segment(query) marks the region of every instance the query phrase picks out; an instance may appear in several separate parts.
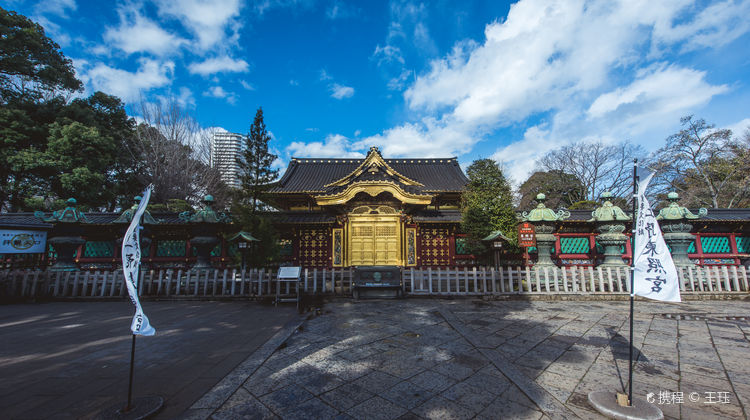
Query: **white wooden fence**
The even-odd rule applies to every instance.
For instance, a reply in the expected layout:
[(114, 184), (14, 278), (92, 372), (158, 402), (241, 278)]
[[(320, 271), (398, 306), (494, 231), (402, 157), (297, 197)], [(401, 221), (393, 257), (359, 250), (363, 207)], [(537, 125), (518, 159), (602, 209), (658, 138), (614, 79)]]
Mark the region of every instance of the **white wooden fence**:
[[(628, 267), (614, 268), (572, 266), (560, 268), (506, 267), (498, 271), (493, 268), (405, 268), (402, 272), (404, 292), (413, 295), (496, 295), (519, 294), (625, 294), (629, 292), (630, 271)], [(241, 271), (233, 269), (217, 270), (143, 270), (139, 295), (157, 297), (253, 297), (276, 296), (276, 270), (255, 270)], [(32, 270), (0, 270), (0, 298), (33, 297), (80, 297), (97, 298), (125, 296), (126, 292), (121, 271), (93, 271), (55, 272)], [(726, 293), (748, 293), (748, 270), (741, 266), (678, 267), (681, 291), (685, 293), (721, 292)], [(306, 294), (349, 295), (351, 290), (352, 268), (340, 269), (303, 269), (300, 285)], [(279, 291), (284, 296), (295, 294), (292, 285), (283, 282)]]
[[(629, 293), (630, 281), (630, 267), (593, 267), (571, 266), (562, 268), (504, 267), (498, 271), (493, 268), (428, 268), (424, 269), (410, 268), (404, 270), (403, 275), (407, 292), (414, 295), (488, 295), (511, 294), (616, 294)], [(680, 290), (687, 293), (716, 292), (748, 292), (748, 270), (742, 266), (701, 266), (677, 268), (680, 279)]]

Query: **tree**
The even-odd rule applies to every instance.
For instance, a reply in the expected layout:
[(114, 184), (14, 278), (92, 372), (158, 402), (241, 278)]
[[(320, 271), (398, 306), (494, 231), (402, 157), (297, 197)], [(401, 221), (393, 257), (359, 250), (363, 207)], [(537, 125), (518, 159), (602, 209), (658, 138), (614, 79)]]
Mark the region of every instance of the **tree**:
[(56, 97), (63, 92), (72, 92), (82, 89), (82, 83), (76, 78), (72, 61), (63, 55), (58, 44), (46, 36), (43, 27), (20, 14), (0, 8), (0, 102), (5, 103), (21, 100), (26, 101), (39, 101), (49, 96)]
[(103, 168), (104, 182), (103, 187), (107, 192), (100, 195), (100, 201), (95, 206), (111, 211), (118, 207), (130, 207), (133, 197), (141, 192), (144, 186), (137, 181), (136, 174), (139, 164), (131, 153), (123, 152), (134, 149), (136, 121), (127, 115), (122, 102), (119, 98), (97, 91), (89, 97), (76, 99), (62, 110), (61, 114), (72, 120), (96, 129), (99, 135), (117, 151), (106, 162), (107, 166)]
[(517, 221), (512, 202), (512, 195), (510, 186), (499, 165), (493, 159), (480, 159), (473, 162), (467, 169), (469, 182), (462, 196), (462, 230), (468, 235), (467, 242), (470, 253), (479, 256), (486, 256), (489, 250), (481, 240), (494, 230), (501, 230), (505, 236), (515, 240)]
[(232, 211), (236, 223), (259, 240), (249, 257), (249, 264), (253, 266), (263, 266), (273, 262), (279, 257), (278, 237), (270, 219), (260, 211), (264, 193), (270, 188), (272, 182), (277, 178), (278, 170), (270, 169), (277, 156), (269, 152), (269, 136), (264, 122), (262, 108), (258, 108), (249, 132), (245, 137), (245, 147), (239, 159), (241, 188), (238, 192)]
[(585, 194), (575, 201), (591, 200), (596, 201), (603, 192), (609, 191), (616, 197), (626, 197), (632, 185), (632, 159), (640, 157), (639, 161), (643, 162), (642, 157), (646, 155), (641, 147), (625, 142), (614, 145), (607, 145), (600, 141), (596, 142), (579, 142), (561, 147), (548, 153), (537, 162), (537, 166), (546, 172), (555, 171), (575, 176), (583, 187)]
[(747, 200), (750, 193), (748, 189), (750, 182), (750, 134), (746, 134), (744, 140), (734, 140), (730, 129), (716, 129), (713, 124), (709, 124), (703, 119), (696, 119), (690, 115), (680, 119), (683, 129), (667, 138), (666, 145), (655, 153), (655, 167), (659, 175), (656, 185), (662, 187), (662, 192), (673, 189), (681, 193), (682, 204), (690, 206), (707, 205), (715, 208), (720, 207), (732, 208), (743, 204), (747, 205)]
[(209, 160), (211, 132), (201, 129), (200, 125), (172, 98), (167, 101), (153, 104), (142, 101), (140, 107), (142, 122), (135, 130), (135, 139), (132, 143), (130, 151), (138, 166), (134, 173), (140, 184), (145, 185), (153, 182), (154, 188), (152, 199), (154, 204), (168, 204), (169, 200), (182, 199), (197, 207), (205, 195), (210, 194), (214, 196), (217, 208), (228, 206), (230, 199), (230, 191), (223, 181), (218, 170), (208, 165)]
[(275, 180), (279, 170), (270, 168), (277, 156), (269, 152), (268, 144), (271, 139), (267, 132), (263, 117), (263, 111), (261, 106), (257, 111), (249, 132), (245, 137), (245, 148), (239, 159), (241, 188), (240, 196), (245, 205), (249, 205), (252, 213), (257, 212), (263, 194), (270, 188), (271, 182)]
[(541, 171), (534, 172), (519, 188), (517, 193), (521, 196), (518, 208), (523, 209), (534, 207), (537, 194), (544, 193), (547, 198), (547, 206), (551, 208), (568, 207), (584, 198), (586, 194), (585, 188), (575, 175), (556, 170), (547, 172)]

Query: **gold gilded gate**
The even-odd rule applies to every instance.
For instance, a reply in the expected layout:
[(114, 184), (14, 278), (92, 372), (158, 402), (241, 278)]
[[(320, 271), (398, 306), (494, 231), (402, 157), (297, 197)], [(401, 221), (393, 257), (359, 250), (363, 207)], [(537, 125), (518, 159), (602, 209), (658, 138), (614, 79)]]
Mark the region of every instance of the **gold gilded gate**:
[(348, 223), (349, 239), (348, 244), (349, 265), (402, 265), (401, 256), (401, 224), (399, 215), (393, 208), (385, 206), (362, 206), (353, 210), (348, 217)]

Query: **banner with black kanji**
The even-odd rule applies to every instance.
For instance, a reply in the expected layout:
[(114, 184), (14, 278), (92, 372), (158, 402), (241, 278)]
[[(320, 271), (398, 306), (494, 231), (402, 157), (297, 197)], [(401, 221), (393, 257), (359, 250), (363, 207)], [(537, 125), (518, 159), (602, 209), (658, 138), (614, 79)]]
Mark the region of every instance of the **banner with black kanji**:
[(634, 285), (632, 294), (660, 301), (675, 302), (681, 302), (678, 274), (668, 247), (665, 242), (660, 228), (644, 192), (654, 174), (649, 174), (639, 181), (637, 197), (637, 211), (634, 254)]

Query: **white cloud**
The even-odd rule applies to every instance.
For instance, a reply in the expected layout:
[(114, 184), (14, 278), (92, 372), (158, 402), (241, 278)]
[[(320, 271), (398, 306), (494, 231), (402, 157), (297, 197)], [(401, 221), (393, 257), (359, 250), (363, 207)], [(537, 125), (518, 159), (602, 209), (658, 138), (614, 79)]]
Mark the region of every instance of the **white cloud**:
[(241, 23), (238, 19), (241, 7), (241, 0), (156, 0), (160, 15), (177, 18), (183, 25), (187, 29), (197, 37), (197, 48), (204, 51), (219, 45), (236, 44)]
[(735, 123), (728, 125), (726, 128), (731, 130), (734, 138), (743, 137), (746, 133), (750, 134), (750, 118), (746, 118)]
[(359, 14), (359, 10), (339, 0), (334, 0), (332, 4), (326, 9), (326, 17), (331, 20), (341, 19), (353, 17)]
[(176, 98), (177, 103), (184, 108), (194, 108), (196, 104), (194, 95), (190, 89), (186, 87), (180, 87), (179, 94)]
[(110, 67), (102, 63), (97, 64), (91, 68), (82, 68), (80, 76), (82, 80), (93, 88), (121, 98), (127, 102), (132, 102), (138, 99), (142, 92), (170, 84), (175, 65), (171, 60), (163, 62), (145, 58), (138, 61), (140, 67), (134, 72)]
[(203, 93), (204, 97), (205, 96), (217, 98), (224, 98), (231, 104), (235, 104), (237, 100), (237, 96), (232, 92), (228, 92), (220, 86), (213, 86)]
[[(709, 5), (688, 19), (679, 19), (676, 13), (669, 16), (679, 23), (673, 25), (673, 21), (665, 19), (661, 20), (655, 25), (654, 32), (655, 41), (659, 44), (669, 44), (681, 41), (685, 41), (682, 47), (682, 51), (691, 51), (703, 47), (713, 48), (725, 45), (733, 41), (750, 29), (750, 21), (746, 18), (750, 13), (750, 2), (743, 0), (726, 0)], [(681, 6), (687, 6), (690, 2), (681, 1)]]
[(255, 10), (260, 16), (272, 9), (279, 8), (290, 8), (294, 10), (307, 9), (313, 6), (316, 0), (256, 0), (254, 3)]
[(375, 49), (372, 56), (373, 59), (377, 60), (379, 66), (384, 63), (399, 63), (403, 65), (405, 62), (401, 51), (398, 47), (391, 45), (386, 45), (382, 47), (378, 44)]
[(159, 56), (176, 53), (180, 46), (188, 42), (168, 32), (151, 20), (141, 15), (138, 7), (132, 5), (119, 9), (120, 23), (119, 27), (108, 27), (104, 34), (104, 39), (108, 44), (112, 44), (117, 48), (129, 54), (140, 52), (147, 52)]
[(620, 87), (613, 91), (603, 94), (596, 98), (589, 108), (587, 113), (591, 117), (601, 117), (610, 112), (618, 111), (618, 118), (622, 118), (627, 114), (634, 112), (640, 114), (645, 112), (656, 113), (670, 113), (675, 110), (686, 109), (705, 103), (714, 96), (725, 92), (729, 89), (726, 85), (712, 86), (705, 82), (705, 72), (682, 68), (673, 65), (668, 67), (659, 66), (646, 72), (628, 86)]
[(245, 61), (241, 59), (236, 60), (226, 56), (211, 58), (199, 63), (193, 63), (188, 66), (190, 73), (195, 74), (199, 74), (203, 76), (207, 76), (212, 74), (224, 72), (224, 73), (233, 72), (245, 72), (249, 71), (249, 64)]
[(337, 99), (341, 99), (348, 98), (353, 96), (355, 92), (354, 88), (347, 86), (341, 85), (337, 83), (334, 83), (329, 87), (331, 92), (331, 97)]
[(289, 154), (294, 157), (346, 158), (359, 158), (364, 157), (364, 154), (353, 149), (349, 141), (346, 137), (339, 134), (328, 135), (323, 142), (312, 142), (308, 143), (302, 142), (293, 142), (285, 149)]
[(321, 69), (320, 72), (319, 79), (322, 81), (332, 80), (333, 78), (328, 73), (325, 69)]
[[(742, 11), (750, 2), (725, 2), (716, 10), (698, 10), (688, 1), (658, 2), (643, 0), (616, 2), (605, 0), (522, 0), (512, 5), (506, 20), (489, 23), (485, 28), (485, 39), (480, 43), (469, 40), (457, 42), (446, 56), (432, 61), (428, 70), (417, 77), (403, 95), (414, 120), (362, 141), (381, 146), (390, 155), (425, 155), (466, 153), (480, 140), (498, 138), (499, 142), (494, 157), (510, 163), (511, 172), (516, 176), (534, 169), (528, 164), (553, 147), (584, 139), (608, 142), (631, 139), (646, 145), (663, 140), (665, 131), (672, 128), (680, 116), (706, 104), (715, 96), (729, 91), (729, 86), (709, 83), (707, 71), (676, 63), (674, 52), (667, 55), (663, 50), (682, 51), (685, 44), (692, 42), (698, 46), (715, 42), (698, 35), (720, 33), (734, 38), (748, 29), (721, 33), (723, 25), (730, 27), (737, 18), (725, 10)], [(520, 138), (499, 138), (497, 129), (530, 122), (534, 125)], [(395, 40), (409, 33), (402, 24), (392, 22), (387, 45), (395, 45)], [(674, 22), (683, 22), (697, 32), (676, 34)], [(386, 56), (384, 48), (377, 46), (378, 58)], [(391, 83), (397, 88), (404, 72)], [(415, 23), (413, 31), (423, 30)]]
[(77, 5), (75, 0), (46, 0), (37, 4), (34, 9), (35, 13), (44, 14), (51, 14), (66, 18), (68, 17), (68, 11), (77, 11)]
[(290, 79), (289, 82), (290, 85), (293, 86), (299, 86), (299, 81), (294, 79)]
[(256, 89), (253, 85), (248, 82), (244, 80), (240, 80), (240, 83), (244, 89), (251, 91), (255, 91)]

